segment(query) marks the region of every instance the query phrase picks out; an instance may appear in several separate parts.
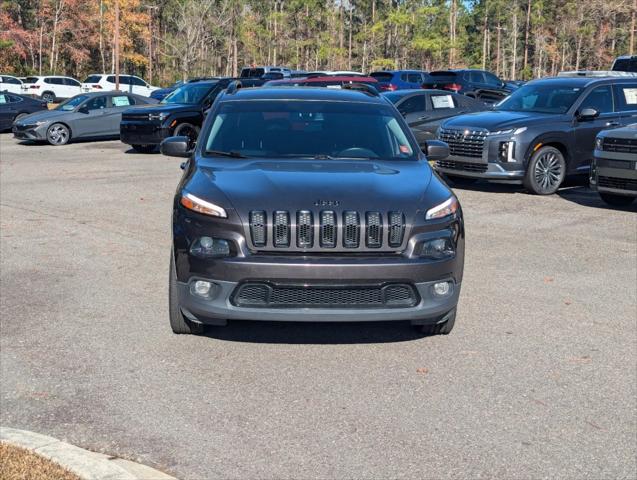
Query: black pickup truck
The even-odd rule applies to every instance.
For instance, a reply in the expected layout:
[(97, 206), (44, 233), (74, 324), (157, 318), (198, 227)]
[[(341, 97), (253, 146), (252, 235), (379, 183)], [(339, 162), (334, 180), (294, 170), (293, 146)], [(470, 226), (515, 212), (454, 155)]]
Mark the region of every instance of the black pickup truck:
[(163, 139), (172, 136), (187, 136), (193, 146), (196, 141), (206, 113), (219, 93), (226, 88), (233, 79), (229, 78), (219, 78), (194, 81), (184, 84), (168, 95), (159, 104), (129, 109), (123, 113), (120, 125), (120, 137), (122, 142), (131, 145), (137, 152), (148, 153), (154, 152)]

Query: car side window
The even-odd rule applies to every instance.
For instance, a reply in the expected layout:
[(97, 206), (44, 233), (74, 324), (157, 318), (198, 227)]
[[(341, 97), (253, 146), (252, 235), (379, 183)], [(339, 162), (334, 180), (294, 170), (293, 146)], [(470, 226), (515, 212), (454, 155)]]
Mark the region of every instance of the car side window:
[(111, 98), (113, 108), (114, 107), (121, 107), (125, 106), (134, 105), (135, 103), (134, 98), (126, 95), (121, 95), (119, 96), (115, 96)]
[(105, 96), (99, 96), (91, 99), (87, 101), (85, 105), (88, 110), (90, 111), (94, 110), (98, 110), (107, 108), (107, 97)]
[(63, 80), (65, 84), (69, 86), (73, 86), (80, 87), (81, 85), (79, 82), (73, 79), (69, 78), (64, 78)]
[(16, 95), (13, 95), (9, 94), (5, 96), (8, 98), (8, 102), (11, 103), (18, 103), (23, 101), (23, 98)]
[(595, 88), (591, 91), (580, 105), (579, 109), (580, 113), (583, 109), (591, 108), (596, 110), (600, 113), (609, 113), (613, 112), (613, 99), (610, 85), (604, 85)]
[(58, 79), (53, 78), (44, 78), (44, 83), (49, 84), (53, 84), (57, 83), (54, 81)]
[(487, 85), (488, 84), (494, 86), (498, 86), (502, 83), (498, 77), (488, 72), (484, 72), (483, 74), (485, 77)]
[(3, 94), (0, 94), (0, 105), (9, 103), (9, 99), (7, 95)]
[(410, 81), (407, 79), (409, 78), (407, 74), (404, 73), (400, 75), (400, 79), (405, 82), (406, 82)]
[(453, 96), (449, 94), (444, 95), (431, 95), (431, 99), (432, 107), (435, 110), (442, 109), (455, 108), (458, 106), (454, 102)]
[(19, 84), (21, 83), (18, 79), (10, 77), (3, 77), (3, 83), (14, 84)]
[(106, 80), (109, 83), (115, 84), (116, 83), (114, 75), (109, 75)]
[(485, 83), (485, 81), (484, 76), (482, 72), (474, 71), (470, 73), (470, 78), (471, 82), (478, 83)]
[(409, 74), (408, 75), (408, 81), (411, 83), (420, 83), (422, 82), (422, 78), (420, 74), (415, 73), (411, 73)]
[(426, 99), (425, 95), (417, 95), (412, 97), (411, 97), (406, 100), (398, 106), (398, 110), (404, 115), (408, 114), (427, 110), (426, 105)]
[(628, 84), (614, 84), (614, 89), (616, 105), (616, 111), (637, 111), (637, 83), (630, 83)]
[(146, 82), (145, 82), (141, 79), (137, 77), (129, 77), (131, 81), (132, 84), (138, 86), (146, 86)]

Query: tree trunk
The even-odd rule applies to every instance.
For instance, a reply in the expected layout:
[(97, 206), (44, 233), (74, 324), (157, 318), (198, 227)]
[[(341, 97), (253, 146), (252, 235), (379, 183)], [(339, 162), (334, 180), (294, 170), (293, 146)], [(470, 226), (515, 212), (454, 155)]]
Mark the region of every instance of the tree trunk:
[(515, 81), (517, 74), (517, 53), (518, 21), (518, 17), (517, 15), (518, 11), (518, 7), (517, 2), (514, 3), (513, 20), (513, 29), (512, 33), (513, 37), (513, 49), (512, 56), (511, 75), (511, 79)]
[(530, 25), (531, 10), (532, 0), (528, 0), (528, 3), (526, 17), (525, 35), (524, 56), (524, 60), (523, 67), (526, 75), (526, 70), (528, 66), (529, 39)]
[(637, 10), (637, 0), (634, 0), (631, 15), (631, 25), (630, 38), (629, 51), (630, 55), (633, 55), (635, 51), (634, 47), (635, 47), (634, 43), (635, 37), (636, 20)]
[(352, 71), (352, 31), (353, 5), (350, 4), (349, 17), (349, 27), (348, 50), (348, 70)]
[(486, 71), (487, 58), (487, 54), (488, 32), (488, 11), (487, 4), (485, 4), (485, 9), (483, 25), (483, 40), (482, 63), (482, 69)]
[(105, 61), (104, 47), (103, 30), (103, 0), (100, 0), (99, 10), (99, 49), (101, 61), (102, 68), (102, 72), (106, 72)]
[(498, 23), (496, 29), (497, 29), (496, 52), (496, 75), (499, 76), (501, 75), (501, 69), (500, 71), (501, 63), (500, 65), (501, 59), (501, 29), (500, 22), (498, 19)]

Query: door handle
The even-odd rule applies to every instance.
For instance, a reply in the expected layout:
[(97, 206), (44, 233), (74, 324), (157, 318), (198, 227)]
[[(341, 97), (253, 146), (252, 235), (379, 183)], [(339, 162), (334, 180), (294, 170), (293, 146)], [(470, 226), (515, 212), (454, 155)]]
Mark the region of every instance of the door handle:
[(609, 121), (604, 125), (609, 126), (620, 126), (621, 124), (619, 122), (615, 121)]

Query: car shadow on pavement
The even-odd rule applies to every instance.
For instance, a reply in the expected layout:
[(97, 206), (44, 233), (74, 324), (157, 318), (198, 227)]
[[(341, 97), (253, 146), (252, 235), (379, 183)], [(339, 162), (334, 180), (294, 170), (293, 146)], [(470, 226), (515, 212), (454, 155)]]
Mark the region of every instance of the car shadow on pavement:
[(426, 338), (407, 322), (396, 321), (388, 322), (288, 322), (266, 321), (230, 321), (226, 327), (207, 327), (204, 335), (210, 338), (236, 342), (286, 344), (359, 344), (404, 342)]
[(586, 186), (580, 186), (572, 188), (562, 189), (557, 192), (557, 195), (566, 200), (583, 206), (607, 210), (616, 210), (637, 212), (637, 201), (633, 202), (633, 204), (626, 207), (619, 207), (606, 204), (597, 193)]

